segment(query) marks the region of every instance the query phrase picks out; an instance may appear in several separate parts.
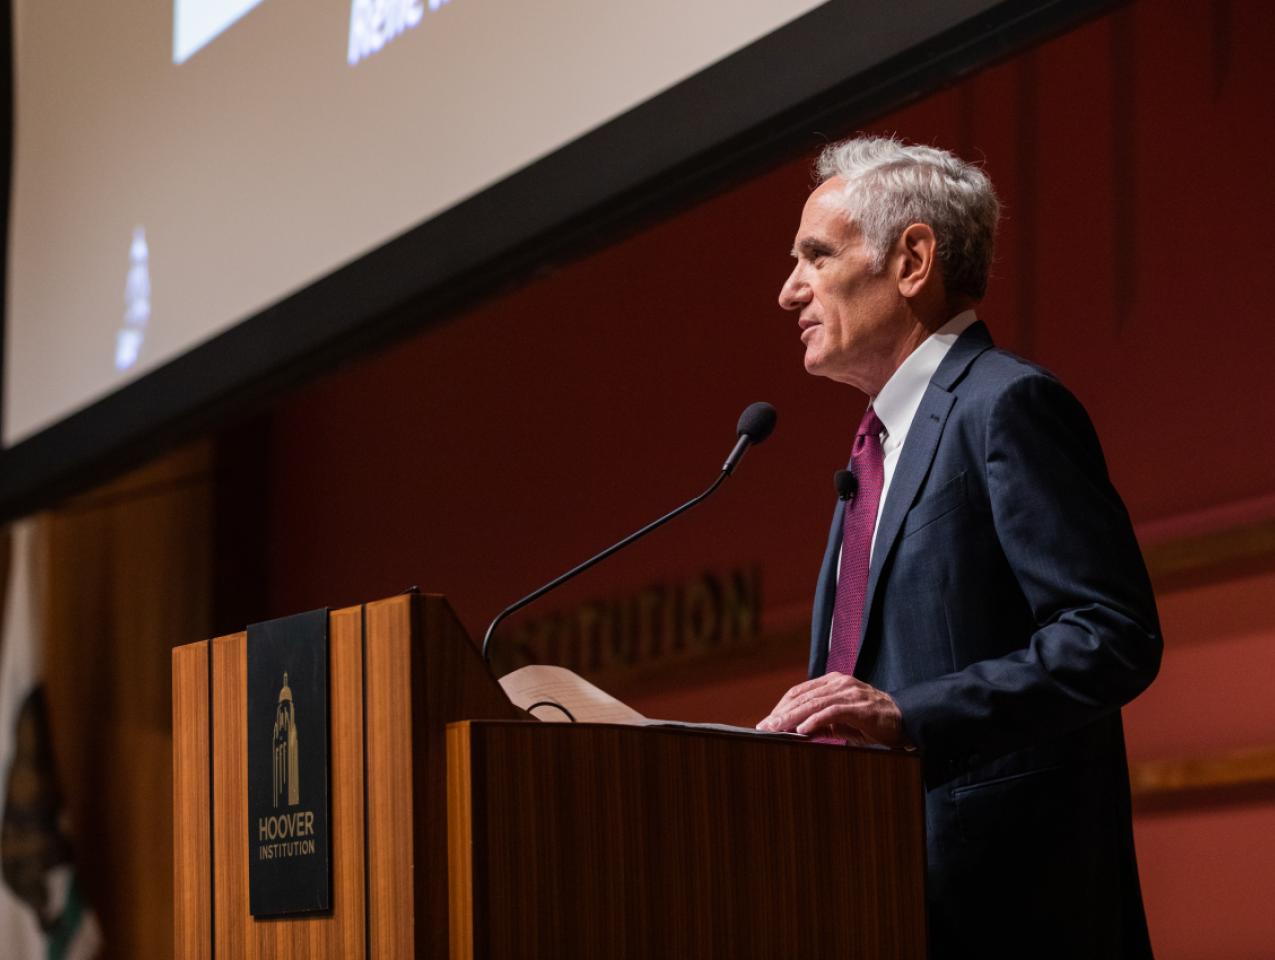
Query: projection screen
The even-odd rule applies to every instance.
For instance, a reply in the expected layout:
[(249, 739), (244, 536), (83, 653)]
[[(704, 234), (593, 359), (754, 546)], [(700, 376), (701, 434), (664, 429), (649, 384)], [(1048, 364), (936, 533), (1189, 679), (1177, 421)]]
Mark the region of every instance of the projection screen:
[(528, 265), (572, 236), (593, 239), (678, 195), (702, 190), (781, 144), (812, 139), (812, 122), (842, 127), (1107, 5), (1095, 2), (998, 4), (987, 0), (934, 0), (902, 17), (895, 5), (833, 0), (649, 0), (639, 3), (558, 0), (129, 0), (107, 3), (9, 0), (14, 88), (5, 306), (0, 504), (7, 515), (179, 432), (205, 409), (413, 304), (417, 321), (501, 277), (502, 264)]
[(10, 266), (3, 440), (9, 446), (226, 328), (813, 7), (819, 0), (646, 0), (642, 3), (555, 0), (551, 3), (287, 0), (188, 0), (74, 5), (18, 0), (15, 21), (18, 104)]

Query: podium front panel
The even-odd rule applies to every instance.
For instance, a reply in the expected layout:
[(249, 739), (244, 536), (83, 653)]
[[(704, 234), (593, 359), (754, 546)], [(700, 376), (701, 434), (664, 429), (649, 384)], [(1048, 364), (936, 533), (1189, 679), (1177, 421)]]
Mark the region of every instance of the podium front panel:
[(548, 958), (775, 957), (925, 960), (924, 797), (920, 762), (916, 755), (685, 729), (577, 724), (473, 723), (451, 724), (448, 733), (452, 957), (457, 958)]

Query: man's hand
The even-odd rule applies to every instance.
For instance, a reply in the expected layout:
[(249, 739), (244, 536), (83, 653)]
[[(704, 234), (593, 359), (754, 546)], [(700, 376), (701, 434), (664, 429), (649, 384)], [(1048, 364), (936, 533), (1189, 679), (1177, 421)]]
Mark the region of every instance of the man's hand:
[(879, 744), (893, 747), (910, 746), (903, 732), (901, 712), (893, 699), (887, 694), (850, 676), (832, 672), (792, 687), (780, 700), (771, 713), (757, 725), (757, 729), (769, 732), (795, 732), (800, 734), (840, 739), (854, 745)]

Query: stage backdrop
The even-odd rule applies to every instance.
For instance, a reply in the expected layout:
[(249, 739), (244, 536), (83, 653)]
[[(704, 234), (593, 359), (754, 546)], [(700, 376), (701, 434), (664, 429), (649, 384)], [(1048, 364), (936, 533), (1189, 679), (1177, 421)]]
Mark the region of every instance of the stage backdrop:
[[(632, 652), (631, 697), (652, 715), (754, 721), (804, 668), (803, 628), (833, 500), (832, 473), (844, 464), (865, 397), (804, 375), (796, 320), (775, 305), (815, 152), (832, 130), (812, 131), (802, 157), (666, 222), (472, 309), (452, 323), (303, 390), (272, 414), (261, 471), (263, 612), (275, 615), (396, 592), (414, 584), (449, 594), (474, 634), (506, 603), (707, 485), (730, 446), (737, 412), (758, 398), (777, 405), (780, 425), (712, 501), (510, 623), (509, 639), (574, 659), (629, 632), (598, 633), (598, 618), (651, 617), (644, 648)], [(1275, 406), (1263, 397), (1275, 335), (1262, 312), (1275, 290), (1255, 243), (1275, 216), (1275, 199), (1258, 148), (1275, 134), (1263, 97), (1266, 50), (1275, 36), (1272, 12), (1257, 3), (1191, 8), (1151, 2), (1130, 7), (871, 124), (871, 129), (938, 144), (984, 162), (1005, 199), (1005, 218), (989, 296), (980, 310), (998, 342), (1054, 369), (1087, 405), (1157, 574), (1168, 649), (1161, 680), (1126, 712), (1131, 753), (1139, 763), (1275, 746), (1275, 721), (1259, 679), (1275, 674), (1275, 617), (1269, 613), (1270, 563), (1245, 566), (1227, 537), (1204, 542), (1204, 563), (1183, 568), (1174, 550), (1192, 536), (1248, 530), (1260, 539), (1275, 511)], [(1153, 934), (1161, 957), (1254, 955), (1275, 933), (1259, 898), (1275, 886), (1275, 806), (1227, 798), (1207, 807), (1144, 811), (1137, 825)], [(732, 633), (703, 627), (705, 573), (724, 591), (737, 573), (757, 572), (761, 640), (751, 645), (736, 602)]]

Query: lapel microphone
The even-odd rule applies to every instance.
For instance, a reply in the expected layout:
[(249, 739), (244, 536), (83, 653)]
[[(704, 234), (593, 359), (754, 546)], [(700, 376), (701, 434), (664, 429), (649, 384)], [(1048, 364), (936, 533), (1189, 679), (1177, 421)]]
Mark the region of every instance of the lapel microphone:
[(840, 501), (852, 501), (857, 492), (858, 482), (853, 472), (847, 468), (837, 471), (834, 475), (834, 484)]

